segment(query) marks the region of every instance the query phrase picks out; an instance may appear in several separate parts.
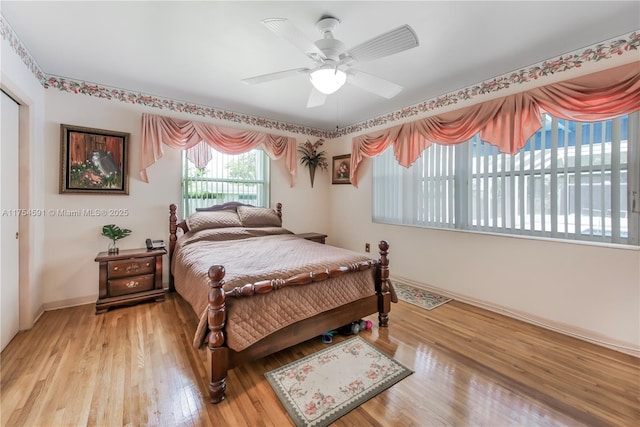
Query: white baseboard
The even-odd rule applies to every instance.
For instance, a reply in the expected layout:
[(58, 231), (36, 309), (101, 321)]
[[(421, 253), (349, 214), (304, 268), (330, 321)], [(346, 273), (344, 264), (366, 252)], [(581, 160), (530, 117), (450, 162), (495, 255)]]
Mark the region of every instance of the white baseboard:
[(405, 283), (446, 297), (519, 320), (594, 344), (636, 357), (640, 357), (640, 349), (631, 343), (614, 340), (609, 337), (598, 334), (591, 331), (547, 319), (528, 313), (473, 298), (433, 286), (421, 283), (399, 276), (391, 276), (390, 279)]
[[(45, 311), (55, 310), (60, 309), (82, 305), (89, 304), (95, 304), (98, 298), (98, 294), (93, 295), (62, 300), (46, 303), (42, 307), (43, 309), (41, 315)], [(166, 288), (164, 287), (165, 292), (168, 292), (168, 283)]]
[(89, 296), (68, 299), (55, 301), (46, 303), (43, 305), (44, 311), (48, 311), (77, 306), (91, 303), (95, 303), (97, 299), (97, 295)]
[(37, 311), (34, 319), (32, 323), (32, 326), (35, 325), (35, 324), (44, 313), (45, 311), (44, 304), (40, 306)]

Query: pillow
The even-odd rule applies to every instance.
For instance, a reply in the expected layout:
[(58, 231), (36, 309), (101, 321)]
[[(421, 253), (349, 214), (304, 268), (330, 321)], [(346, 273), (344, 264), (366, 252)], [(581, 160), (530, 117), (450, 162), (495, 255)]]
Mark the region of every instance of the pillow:
[(221, 211), (200, 212), (196, 212), (188, 216), (186, 220), (187, 225), (190, 231), (197, 231), (216, 228), (237, 227), (243, 226), (237, 213), (232, 210), (219, 210)]
[(242, 206), (237, 207), (238, 215), (244, 227), (268, 227), (270, 226), (281, 227), (282, 223), (281, 219), (277, 214), (275, 210), (271, 208), (265, 208)]

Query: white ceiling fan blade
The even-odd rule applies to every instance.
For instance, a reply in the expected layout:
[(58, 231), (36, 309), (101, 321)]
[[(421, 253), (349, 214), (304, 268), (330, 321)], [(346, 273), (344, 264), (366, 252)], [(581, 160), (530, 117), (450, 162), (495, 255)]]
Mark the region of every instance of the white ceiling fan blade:
[(412, 28), (408, 25), (402, 26), (364, 42), (348, 50), (341, 55), (341, 59), (347, 59), (349, 56), (359, 62), (372, 60), (404, 51), (419, 46), (418, 38)]
[(359, 71), (351, 69), (347, 73), (347, 83), (382, 97), (389, 99), (394, 97), (402, 90), (402, 86), (396, 84), (387, 80)]
[(293, 69), (270, 73), (249, 78), (243, 79), (241, 81), (247, 84), (251, 85), (285, 78), (293, 76), (301, 73), (305, 73), (310, 70), (307, 68), (296, 68), (298, 69)]
[(324, 105), (325, 101), (326, 101), (327, 95), (319, 91), (312, 85), (311, 90), (307, 104), (307, 108), (311, 108), (319, 106)]
[(315, 61), (326, 59), (325, 55), (306, 34), (299, 30), (296, 26), (286, 19), (282, 18), (271, 18), (261, 21), (265, 26), (274, 33), (288, 41), (301, 50), (309, 57)]

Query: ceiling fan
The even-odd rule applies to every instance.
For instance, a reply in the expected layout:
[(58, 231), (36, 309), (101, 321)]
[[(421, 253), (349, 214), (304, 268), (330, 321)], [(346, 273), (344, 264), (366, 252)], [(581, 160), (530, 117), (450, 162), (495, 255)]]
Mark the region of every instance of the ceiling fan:
[(248, 84), (256, 84), (307, 73), (312, 84), (312, 88), (307, 104), (308, 108), (323, 105), (328, 95), (334, 92), (347, 83), (388, 99), (392, 98), (401, 91), (402, 87), (392, 82), (352, 68), (355, 63), (374, 60), (413, 48), (419, 45), (416, 34), (409, 25), (404, 25), (368, 40), (350, 49), (346, 49), (345, 44), (333, 36), (340, 22), (336, 17), (324, 16), (315, 24), (323, 38), (314, 42), (289, 21), (283, 18), (272, 18), (261, 21), (267, 28), (279, 36), (285, 39), (304, 52), (314, 63), (313, 67), (292, 69), (266, 74), (241, 80)]

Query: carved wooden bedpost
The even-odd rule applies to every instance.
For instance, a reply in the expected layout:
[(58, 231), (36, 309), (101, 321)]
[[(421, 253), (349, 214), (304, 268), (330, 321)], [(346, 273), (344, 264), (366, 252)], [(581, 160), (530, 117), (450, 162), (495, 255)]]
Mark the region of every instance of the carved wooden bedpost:
[[(170, 208), (169, 228), (170, 233), (169, 238), (169, 260), (173, 259), (172, 258), (173, 252), (175, 248), (177, 237), (177, 218), (176, 213), (177, 207), (175, 204), (171, 204), (169, 208)], [(169, 273), (169, 291), (171, 292), (175, 291), (175, 288), (173, 274)]]
[(225, 397), (226, 383), (226, 379), (228, 367), (228, 349), (224, 346), (225, 342), (225, 334), (224, 329), (226, 321), (225, 292), (222, 287), (224, 283), (225, 270), (223, 266), (219, 265), (215, 265), (209, 268), (208, 274), (210, 281), (210, 287), (208, 297), (208, 325), (210, 330), (208, 338), (208, 358), (209, 388), (210, 401), (213, 403), (220, 403)]
[(389, 244), (384, 240), (379, 242), (380, 257), (377, 271), (378, 275), (376, 282), (376, 290), (378, 295), (379, 327), (388, 327), (388, 321), (390, 308), (391, 298), (389, 283), (389, 269), (388, 267), (389, 263), (388, 254)]
[(281, 221), (282, 219), (282, 203), (277, 203), (276, 208), (276, 212)]

